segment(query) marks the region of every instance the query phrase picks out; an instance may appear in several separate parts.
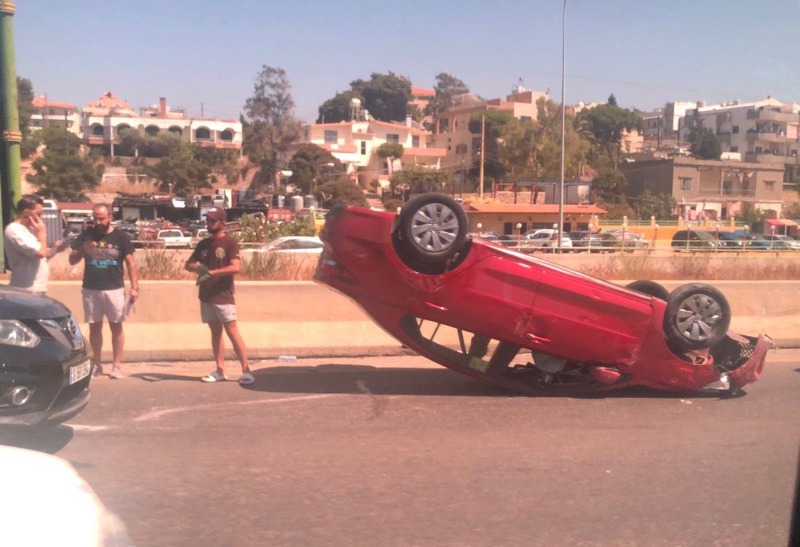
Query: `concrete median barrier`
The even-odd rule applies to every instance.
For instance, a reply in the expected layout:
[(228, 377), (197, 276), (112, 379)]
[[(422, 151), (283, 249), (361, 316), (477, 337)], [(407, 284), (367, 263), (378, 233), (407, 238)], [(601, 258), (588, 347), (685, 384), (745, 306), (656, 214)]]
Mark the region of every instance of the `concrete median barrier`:
[[(284, 355), (312, 357), (402, 354), (403, 350), (397, 341), (388, 335), (349, 299), (324, 286), (311, 282), (269, 282), (239, 281), (236, 285), (239, 327), (253, 359), (266, 359)], [(197, 289), (191, 281), (140, 281), (141, 295), (134, 312), (125, 323), (125, 361), (195, 360), (211, 358), (209, 329), (200, 322)], [(774, 339), (779, 347), (800, 347), (800, 282), (790, 281), (748, 282), (719, 281), (713, 282), (729, 299), (733, 313), (732, 329), (745, 334), (766, 333)], [(84, 323), (79, 282), (57, 281), (50, 284), (49, 295), (65, 303), (81, 321), (84, 333), (88, 335), (88, 326)], [(104, 334), (110, 359), (110, 334), (106, 326)], [(662, 282), (670, 290), (684, 282)], [(229, 354), (233, 356), (226, 339)]]

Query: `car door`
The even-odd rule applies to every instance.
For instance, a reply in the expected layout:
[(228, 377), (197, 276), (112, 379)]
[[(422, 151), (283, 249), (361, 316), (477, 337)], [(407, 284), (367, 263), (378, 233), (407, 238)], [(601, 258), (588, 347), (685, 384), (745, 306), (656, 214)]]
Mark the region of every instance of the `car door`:
[(653, 311), (650, 297), (626, 290), (616, 285), (565, 269), (552, 268), (545, 271), (540, 281), (526, 335), (530, 345), (536, 350), (557, 355), (582, 362), (628, 362), (635, 357), (648, 330)]

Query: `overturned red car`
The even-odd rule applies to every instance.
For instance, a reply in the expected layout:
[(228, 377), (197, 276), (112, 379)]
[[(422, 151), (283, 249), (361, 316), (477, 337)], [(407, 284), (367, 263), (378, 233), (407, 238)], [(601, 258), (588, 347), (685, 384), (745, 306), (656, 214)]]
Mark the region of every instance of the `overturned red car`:
[(678, 287), (670, 293), (660, 284), (642, 279), (624, 287), (573, 271), (543, 259), (521, 254), (482, 239), (469, 237), (467, 218), (459, 203), (445, 195), (430, 193), (413, 197), (397, 214), (356, 207), (335, 207), (329, 212), (321, 236), (325, 244), (314, 278), (352, 298), (385, 330), (417, 353), (455, 371), (522, 393), (537, 393), (541, 390), (608, 390), (640, 385), (671, 391), (712, 391), (730, 395), (759, 378), (772, 341), (767, 336), (744, 336), (728, 331), (731, 318), (730, 306), (722, 293), (708, 284), (692, 283)]

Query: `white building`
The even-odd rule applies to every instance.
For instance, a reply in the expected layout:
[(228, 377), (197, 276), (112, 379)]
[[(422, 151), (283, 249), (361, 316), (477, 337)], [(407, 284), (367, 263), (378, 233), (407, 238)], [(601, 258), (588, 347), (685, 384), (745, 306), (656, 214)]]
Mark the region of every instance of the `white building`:
[(712, 130), (720, 143), (724, 157), (754, 163), (779, 164), (785, 169), (785, 182), (792, 182), (800, 179), (800, 162), (797, 157), (800, 150), (800, 106), (796, 103), (787, 103), (768, 97), (767, 99), (746, 103), (735, 101), (708, 106), (703, 103), (697, 103), (694, 109), (687, 112), (680, 125), (681, 140), (685, 142), (693, 128), (698, 126)]
[[(374, 180), (380, 180), (384, 185), (394, 171), (400, 170), (406, 165), (418, 165), (434, 169), (439, 169), (446, 150), (433, 147), (430, 142), (431, 132), (424, 129), (409, 117), (404, 123), (378, 121), (356, 108), (355, 121), (346, 121), (334, 123), (313, 124), (306, 126), (299, 141), (293, 144), (291, 150), (295, 151), (304, 144), (315, 144), (325, 149), (345, 165), (347, 174), (366, 188)], [(400, 143), (405, 150), (401, 159), (393, 161), (391, 166), (375, 152), (384, 143)]]
[(153, 136), (163, 132), (170, 132), (180, 136), (184, 142), (219, 148), (240, 150), (242, 145), (242, 126), (240, 121), (203, 118), (187, 118), (183, 111), (170, 109), (165, 98), (161, 98), (157, 106), (141, 108), (138, 115), (127, 102), (118, 98), (111, 92), (106, 92), (98, 100), (88, 104), (83, 109), (81, 117), (81, 129), (84, 141), (91, 146), (109, 146), (113, 157), (114, 145), (119, 143), (119, 133), (126, 129), (134, 129), (141, 133)]
[(46, 97), (35, 97), (32, 102), (34, 111), (31, 117), (29, 127), (33, 130), (37, 130), (44, 127), (55, 126), (65, 128), (74, 134), (80, 135), (80, 113), (75, 104), (56, 101), (51, 101)]

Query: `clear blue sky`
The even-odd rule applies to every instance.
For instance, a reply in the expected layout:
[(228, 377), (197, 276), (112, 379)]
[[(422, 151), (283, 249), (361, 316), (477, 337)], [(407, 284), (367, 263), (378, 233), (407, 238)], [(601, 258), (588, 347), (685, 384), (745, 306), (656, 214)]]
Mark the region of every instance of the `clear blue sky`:
[[(400, 0), (388, 1), (314, 0), (17, 0), (14, 21), (17, 73), (31, 80), (36, 94), (82, 107), (109, 89), (136, 108), (157, 103), (159, 96), (197, 116), (203, 103), (204, 115), (237, 119), (262, 64), (286, 69), (299, 118), (312, 123), (322, 102), (349, 87), (351, 81), (390, 71), (407, 77), (417, 86), (432, 88), (437, 74), (445, 71), (463, 80), (475, 94), (488, 98), (505, 97), (521, 77), (526, 87), (549, 92), (557, 102), (561, 96), (561, 64), (562, 0)], [(797, 44), (800, 0), (611, 0), (568, 0), (566, 23), (566, 102), (604, 102), (612, 92), (621, 106), (649, 111), (673, 100), (750, 101), (771, 96), (787, 102), (800, 102), (800, 49)]]

